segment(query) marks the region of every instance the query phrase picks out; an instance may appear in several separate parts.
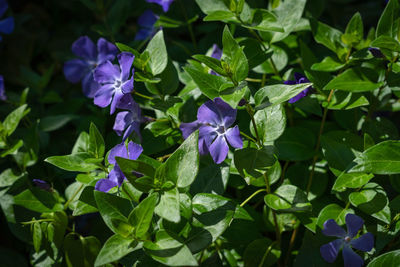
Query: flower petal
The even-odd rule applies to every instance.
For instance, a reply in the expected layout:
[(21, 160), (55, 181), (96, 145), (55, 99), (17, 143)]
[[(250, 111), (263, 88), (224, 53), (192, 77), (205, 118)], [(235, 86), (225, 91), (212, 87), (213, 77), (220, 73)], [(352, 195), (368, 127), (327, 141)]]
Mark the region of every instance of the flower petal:
[(223, 122), (223, 126), (226, 128), (230, 127), (235, 121), (236, 119), (237, 110), (232, 108), (231, 106), (218, 97), (218, 98), (213, 99), (221, 118)]
[(342, 251), (344, 262), (344, 267), (361, 267), (364, 263), (363, 259), (356, 253), (347, 245), (346, 245), (344, 246), (343, 247), (343, 251)]
[(98, 54), (97, 59), (97, 63), (100, 64), (107, 60), (112, 61), (114, 60), (116, 55), (118, 52), (118, 48), (113, 44), (109, 42), (105, 39), (103, 38), (99, 38), (97, 42), (97, 48)]
[(124, 130), (130, 125), (131, 119), (131, 113), (128, 111), (125, 111), (117, 113), (114, 124), (113, 129), (117, 134), (119, 136), (121, 136)]
[(111, 149), (108, 158), (108, 162), (115, 165), (116, 163), (115, 157), (128, 158), (128, 153), (127, 149), (125, 145), (126, 144), (122, 142)]
[(119, 167), (117, 163), (109, 174), (108, 177), (109, 180), (113, 181), (115, 185), (121, 186), (123, 182), (125, 179), (125, 177), (123, 173)]
[(229, 148), (225, 139), (223, 135), (219, 135), (209, 147), (209, 150), (212, 157), (215, 163), (219, 164), (225, 160), (227, 156)]
[(82, 88), (83, 92), (86, 97), (92, 98), (94, 97), (101, 86), (95, 81), (93, 75), (93, 71), (90, 71), (90, 72), (86, 74), (84, 78), (82, 80)]
[(85, 75), (90, 72), (90, 68), (88, 64), (88, 63), (83, 60), (77, 59), (73, 59), (64, 63), (63, 71), (66, 79), (70, 82), (72, 83), (76, 83), (80, 81), (83, 77)]
[(97, 50), (95, 45), (92, 41), (88, 36), (83, 36), (79, 38), (72, 44), (72, 51), (75, 55), (84, 59), (93, 61), (95, 62), (97, 58)]
[(2, 75), (0, 75), (0, 100), (4, 100), (3, 101), (7, 100), (6, 93), (5, 95), (4, 79)]
[(193, 121), (195, 122), (185, 123), (181, 123), (179, 127), (182, 132), (182, 135), (184, 139), (185, 139), (191, 135), (189, 134), (191, 134), (202, 126), (202, 123), (201, 123), (197, 121)]
[(95, 81), (101, 84), (114, 84), (115, 80), (120, 79), (120, 71), (118, 66), (117, 65), (113, 65), (110, 61), (106, 61), (97, 66), (97, 67), (94, 72), (94, 77)]
[(197, 117), (198, 121), (202, 123), (207, 123), (216, 126), (222, 125), (223, 122), (219, 112), (216, 105), (215, 104), (211, 99), (200, 106), (197, 113)]
[(140, 127), (140, 123), (136, 122), (132, 122), (126, 129), (122, 140), (124, 141), (133, 133), (131, 132), (135, 132), (141, 140)]
[(225, 134), (227, 140), (232, 147), (237, 148), (242, 148), (243, 146), (243, 142), (240, 136), (240, 132), (238, 126), (236, 125), (235, 127), (231, 128), (228, 129)]
[(111, 103), (112, 97), (114, 93), (114, 88), (112, 84), (107, 84), (103, 86), (102, 86), (97, 92), (94, 97), (94, 104), (101, 107), (106, 107)]
[(363, 219), (360, 217), (354, 214), (348, 213), (345, 218), (346, 223), (347, 227), (347, 231), (348, 235), (352, 238), (356, 236), (358, 232), (361, 228), (364, 223)]
[(132, 94), (125, 94), (118, 102), (116, 107), (119, 109), (131, 110), (133, 106), (133, 103), (135, 103), (131, 95)]
[(296, 84), (296, 81), (288, 80), (283, 82), (285, 83), (284, 84), (288, 85), (292, 85)]
[(152, 29), (154, 25), (158, 18), (150, 9), (146, 9), (138, 19), (137, 24), (138, 22), (138, 25), (147, 29)]
[[(122, 82), (126, 81), (129, 77), (131, 68), (135, 57), (132, 53), (126, 52), (122, 52), (117, 56), (121, 71), (121, 78)], [(133, 87), (133, 79), (132, 81), (132, 89)]]
[(213, 44), (212, 49), (211, 57), (212, 57), (216, 59), (220, 60), (222, 56), (222, 51), (218, 46), (217, 44)]
[(310, 81), (302, 74), (295, 72), (294, 75), (295, 79), (297, 84), (304, 83), (309, 83)]
[(141, 145), (134, 143), (131, 140), (128, 144), (128, 149), (129, 159), (134, 160), (135, 160), (140, 156), (143, 151), (143, 149)]
[(113, 114), (115, 112), (117, 103), (118, 103), (123, 96), (124, 94), (119, 90), (115, 90), (115, 93), (111, 103), (110, 110), (110, 114)]
[(101, 179), (99, 180), (98, 180), (95, 186), (95, 190), (103, 192), (107, 192), (112, 188), (118, 185), (111, 180), (107, 179)]
[(371, 251), (374, 245), (374, 237), (372, 233), (367, 233), (363, 235), (356, 239), (351, 240), (351, 242), (350, 243), (353, 248), (366, 252)]
[(320, 249), (320, 253), (323, 259), (328, 262), (331, 263), (333, 263), (336, 259), (338, 255), (340, 249), (343, 243), (343, 241), (342, 239), (338, 239), (326, 244), (321, 246)]
[(346, 234), (345, 230), (338, 225), (335, 220), (331, 219), (325, 221), (323, 227), (322, 233), (327, 236), (332, 236), (345, 238)]
[(164, 12), (167, 12), (168, 11), (171, 4), (174, 0), (145, 0), (150, 3), (154, 3), (158, 4), (162, 6)]
[(15, 24), (14, 23), (14, 19), (13, 17), (9, 17), (5, 19), (0, 21), (0, 32), (6, 34), (11, 34), (13, 32)]
[[(134, 81), (133, 76), (132, 78), (128, 80), (121, 86), (121, 90), (124, 94), (128, 94), (132, 92), (134, 87)], [(133, 74), (133, 71), (132, 72)]]

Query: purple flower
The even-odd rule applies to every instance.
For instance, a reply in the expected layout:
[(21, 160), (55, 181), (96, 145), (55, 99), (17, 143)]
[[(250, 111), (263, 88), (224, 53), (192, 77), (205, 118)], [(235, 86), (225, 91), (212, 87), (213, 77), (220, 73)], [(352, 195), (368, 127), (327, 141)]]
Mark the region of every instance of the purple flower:
[(33, 183), (39, 188), (43, 190), (50, 191), (51, 191), (51, 186), (45, 181), (38, 179), (33, 179)]
[(134, 55), (128, 52), (122, 52), (117, 56), (120, 66), (114, 65), (108, 60), (104, 62), (97, 67), (94, 72), (94, 80), (102, 85), (97, 92), (94, 97), (94, 103), (101, 107), (106, 107), (111, 104), (110, 114), (114, 114), (117, 104), (124, 94), (127, 94), (133, 91), (134, 83), (134, 70), (132, 67), (132, 75), (131, 77), (130, 72), (134, 59)]
[(100, 64), (108, 60), (113, 61), (118, 51), (117, 47), (103, 38), (99, 38), (97, 42), (97, 48), (90, 38), (86, 36), (82, 36), (72, 44), (72, 52), (81, 59), (73, 59), (64, 63), (64, 74), (67, 80), (72, 83), (76, 83), (82, 80), (82, 86), (85, 96), (93, 98), (100, 86), (94, 79), (93, 74), (95, 68)]
[[(305, 83), (309, 83), (310, 81), (303, 75), (299, 73), (294, 73), (295, 81), (290, 80), (284, 81), (284, 84), (291, 85)], [(308, 87), (297, 95), (289, 100), (288, 103), (294, 103), (306, 96), (314, 89), (310, 86), (311, 87)]]
[[(216, 58), (214, 59), (220, 60), (222, 56), (222, 50), (217, 46), (219, 45), (213, 44), (212, 48), (211, 57)], [(211, 69), (209, 73), (214, 75), (218, 75), (219, 77), (219, 74), (218, 74), (212, 70)]]
[(5, 94), (4, 79), (2, 75), (0, 75), (0, 100), (4, 100), (3, 101), (7, 100), (7, 98)]
[(124, 142), (115, 146), (110, 152), (108, 158), (109, 163), (113, 164), (114, 167), (109, 174), (107, 179), (101, 179), (97, 182), (95, 186), (95, 190), (104, 192), (108, 192), (112, 188), (117, 186), (120, 187), (126, 178), (117, 163), (115, 157), (119, 157), (128, 159), (135, 160), (139, 157), (143, 150), (143, 148), (139, 144), (133, 143), (132, 141), (128, 143), (128, 149)]
[(157, 31), (157, 30), (154, 26), (159, 17), (154, 14), (151, 10), (146, 10), (138, 19), (138, 24), (140, 28), (139, 29), (135, 37), (135, 40), (142, 41), (154, 36)]
[(113, 129), (120, 137), (123, 133), (123, 141), (125, 141), (134, 130), (140, 138), (140, 125), (144, 120), (141, 114), (141, 110), (138, 104), (135, 102), (130, 94), (125, 94), (120, 100), (117, 104), (117, 108), (127, 110), (120, 112), (116, 115), (115, 123), (114, 124)]
[(189, 123), (181, 123), (180, 128), (185, 139), (193, 132), (199, 128), (199, 148), (200, 154), (204, 155), (210, 152), (211, 155), (214, 161), (218, 164), (224, 161), (227, 156), (229, 148), (227, 143), (236, 148), (242, 148), (243, 144), (238, 126), (232, 128), (228, 128), (235, 122), (237, 110), (232, 108), (220, 98), (215, 98), (214, 101), (210, 100), (203, 104), (198, 110), (196, 121)]
[[(14, 29), (14, 19), (13, 17), (9, 17), (2, 20), (0, 20), (0, 33), (5, 34), (11, 34)], [(6, 1), (4, 0), (0, 0), (0, 18), (4, 15), (8, 8), (8, 5)], [(0, 42), (2, 39), (1, 34), (0, 36)]]
[(167, 12), (168, 11), (171, 4), (174, 0), (145, 0), (149, 3), (155, 3), (160, 5), (161, 6), (162, 6), (164, 12)]
[(325, 261), (332, 263), (335, 261), (341, 248), (343, 249), (344, 267), (361, 267), (364, 262), (362, 258), (351, 249), (354, 248), (366, 252), (370, 251), (374, 245), (374, 238), (371, 233), (367, 233), (355, 239), (354, 238), (364, 223), (363, 219), (356, 215), (348, 213), (345, 218), (347, 227), (347, 233), (332, 219), (325, 221), (322, 233), (327, 236), (334, 236), (340, 238), (320, 247), (320, 252)]
[(369, 49), (368, 47), (369, 52), (376, 58), (383, 58), (385, 57), (379, 48), (374, 48), (370, 47)]

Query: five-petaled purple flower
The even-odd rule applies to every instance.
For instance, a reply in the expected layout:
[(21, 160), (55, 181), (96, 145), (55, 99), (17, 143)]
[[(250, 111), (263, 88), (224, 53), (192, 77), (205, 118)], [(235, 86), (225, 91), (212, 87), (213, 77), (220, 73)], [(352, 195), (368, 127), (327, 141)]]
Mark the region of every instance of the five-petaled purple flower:
[(232, 108), (220, 98), (215, 98), (214, 101), (210, 100), (199, 107), (197, 115), (197, 120), (190, 123), (181, 123), (180, 128), (185, 139), (193, 132), (199, 128), (199, 150), (202, 155), (210, 153), (214, 161), (218, 164), (224, 161), (227, 156), (229, 148), (227, 143), (236, 148), (243, 148), (243, 142), (240, 136), (240, 132), (237, 125), (232, 128), (228, 128), (234, 123), (236, 118), (237, 110)]
[(94, 103), (101, 107), (107, 107), (111, 102), (110, 114), (114, 113), (118, 102), (124, 96), (122, 95), (130, 93), (133, 91), (134, 83), (134, 70), (132, 67), (132, 76), (130, 75), (131, 71), (130, 72), (134, 59), (134, 55), (128, 52), (122, 52), (117, 56), (120, 66), (114, 65), (108, 60), (104, 62), (97, 67), (94, 72), (94, 80), (102, 85), (97, 92), (94, 97)]
[(160, 5), (161, 6), (162, 6), (164, 12), (167, 12), (168, 11), (171, 4), (174, 0), (145, 0), (149, 3), (155, 3)]
[(325, 261), (332, 263), (335, 261), (341, 248), (343, 249), (342, 251), (345, 267), (361, 267), (365, 261), (356, 253), (351, 249), (354, 248), (366, 252), (370, 251), (374, 245), (374, 238), (371, 233), (367, 233), (355, 239), (354, 239), (364, 223), (363, 219), (356, 215), (348, 213), (345, 218), (347, 229), (347, 233), (332, 219), (325, 221), (322, 233), (327, 236), (334, 236), (340, 238), (320, 247), (320, 252)]
[(159, 17), (154, 14), (151, 10), (146, 10), (138, 19), (138, 23), (139, 29), (137, 33), (136, 32), (135, 40), (141, 41), (153, 37), (157, 31), (157, 30), (154, 26)]
[[(290, 80), (284, 81), (284, 84), (291, 85), (305, 83), (309, 83), (310, 81), (303, 75), (299, 73), (294, 73), (294, 75), (295, 81)], [(287, 102), (289, 103), (294, 103), (306, 96), (313, 90), (312, 86), (308, 87), (297, 95), (292, 98)]]
[(125, 141), (133, 131), (140, 137), (140, 124), (145, 121), (141, 115), (141, 110), (138, 104), (135, 102), (130, 94), (126, 94), (121, 98), (116, 107), (120, 109), (127, 110), (125, 111), (119, 112), (116, 116), (115, 122), (113, 128), (116, 133), (120, 136), (123, 134), (123, 141)]
[(115, 157), (119, 157), (128, 159), (135, 160), (139, 157), (143, 150), (143, 148), (139, 144), (133, 143), (132, 141), (128, 143), (128, 149), (124, 142), (115, 146), (110, 152), (108, 158), (109, 163), (113, 164), (114, 168), (110, 172), (107, 179), (101, 179), (97, 182), (95, 186), (95, 190), (104, 192), (108, 192), (112, 188), (117, 186), (120, 187), (126, 178), (117, 163)]
[(117, 47), (103, 38), (99, 38), (97, 42), (97, 48), (90, 38), (86, 36), (82, 36), (72, 44), (72, 52), (81, 59), (73, 59), (64, 63), (64, 75), (69, 82), (76, 83), (82, 80), (82, 88), (85, 96), (93, 98), (100, 86), (94, 79), (93, 74), (95, 68), (100, 64), (108, 60), (113, 61), (118, 51)]
[(0, 100), (4, 100), (3, 101), (7, 100), (7, 98), (5, 93), (4, 80), (2, 75), (0, 75)]
[[(10, 34), (14, 29), (14, 19), (13, 17), (9, 17), (2, 20), (0, 20), (0, 33), (5, 34)], [(8, 8), (8, 4), (7, 4), (6, 0), (0, 0), (0, 18), (4, 15)], [(1, 34), (0, 36), (0, 42), (2, 39)]]
[[(212, 48), (211, 57), (216, 58), (214, 59), (220, 60), (222, 56), (222, 50), (217, 46), (219, 45), (213, 44)], [(217, 75), (219, 76), (219, 74), (218, 74), (212, 70), (211, 69), (210, 74)]]

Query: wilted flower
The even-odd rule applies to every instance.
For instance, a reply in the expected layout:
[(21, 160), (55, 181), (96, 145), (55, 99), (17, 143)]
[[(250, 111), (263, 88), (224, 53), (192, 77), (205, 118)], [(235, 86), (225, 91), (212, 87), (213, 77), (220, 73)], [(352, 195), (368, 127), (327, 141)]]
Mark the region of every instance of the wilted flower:
[(74, 59), (67, 61), (64, 65), (64, 74), (67, 80), (73, 83), (76, 83), (82, 80), (82, 88), (85, 96), (93, 98), (100, 86), (94, 79), (93, 74), (95, 68), (100, 64), (108, 60), (113, 61), (118, 51), (116, 46), (102, 38), (99, 39), (97, 43), (97, 48), (90, 38), (86, 36), (82, 36), (72, 44), (72, 52), (81, 59)]
[(133, 91), (134, 83), (134, 70), (132, 67), (132, 75), (131, 77), (130, 72), (134, 59), (134, 55), (127, 52), (123, 52), (118, 55), (118, 61), (120, 66), (114, 65), (108, 60), (104, 62), (97, 67), (94, 72), (94, 80), (102, 85), (97, 92), (94, 97), (94, 103), (101, 107), (106, 107), (111, 104), (110, 113), (111, 114), (115, 113), (116, 106), (119, 101), (123, 95), (129, 93)]
[(132, 141), (128, 143), (128, 149), (124, 142), (115, 146), (110, 152), (108, 158), (109, 163), (113, 164), (114, 168), (111, 171), (106, 179), (101, 179), (97, 182), (95, 186), (95, 190), (104, 192), (108, 192), (112, 188), (117, 186), (120, 187), (126, 178), (117, 163), (115, 157), (119, 157), (128, 159), (135, 160), (139, 157), (143, 150), (143, 148), (139, 144), (133, 143)]
[(0, 75), (0, 100), (4, 100), (3, 101), (7, 100), (6, 93), (5, 95), (4, 79), (2, 75)]
[(370, 47), (369, 49), (368, 47), (369, 53), (370, 51), (372, 55), (376, 58), (382, 58), (386, 57), (384, 55), (379, 48), (374, 48)]
[[(222, 56), (222, 50), (217, 46), (219, 45), (214, 44), (212, 47), (211, 57), (216, 58), (214, 59), (220, 60)], [(220, 75), (218, 74), (212, 70), (211, 69), (210, 74), (216, 75)]]
[[(9, 17), (2, 20), (0, 20), (0, 33), (5, 34), (10, 34), (14, 29), (14, 19), (13, 17)], [(6, 1), (4, 0), (0, 0), (0, 18), (4, 15), (8, 8), (8, 5)], [(1, 34), (0, 36), (0, 42), (2, 39)]]
[(43, 190), (50, 191), (51, 191), (51, 187), (47, 182), (40, 179), (33, 179), (33, 183), (39, 188)]
[(347, 233), (332, 219), (325, 221), (322, 233), (327, 236), (334, 236), (340, 238), (322, 246), (321, 245), (320, 252), (326, 262), (333, 263), (337, 257), (340, 249), (344, 249), (342, 251), (345, 267), (361, 267), (364, 262), (362, 258), (351, 249), (354, 248), (366, 252), (370, 251), (373, 247), (374, 243), (374, 239), (372, 233), (367, 233), (355, 239), (354, 239), (364, 223), (363, 219), (356, 215), (348, 213), (345, 218), (347, 229)]
[(117, 114), (113, 128), (116, 133), (120, 136), (123, 134), (123, 141), (125, 141), (133, 131), (137, 133), (140, 138), (140, 124), (144, 121), (141, 115), (141, 110), (138, 104), (135, 102), (130, 94), (125, 94), (120, 100), (117, 104), (117, 108), (126, 110), (128, 111), (122, 111)]
[[(294, 75), (295, 81), (290, 80), (284, 81), (284, 84), (291, 85), (305, 83), (309, 83), (310, 81), (303, 75), (299, 73), (294, 73)], [(309, 87), (308, 87), (297, 95), (289, 100), (288, 103), (294, 103), (306, 96), (310, 93), (313, 88), (311, 86)]]
[(210, 153), (214, 161), (218, 164), (224, 161), (227, 156), (229, 148), (227, 143), (236, 148), (243, 148), (243, 142), (240, 136), (240, 132), (237, 125), (232, 128), (228, 128), (234, 123), (236, 118), (237, 110), (232, 108), (220, 98), (215, 98), (214, 101), (210, 100), (199, 107), (196, 121), (189, 123), (181, 123), (180, 128), (185, 139), (193, 132), (199, 128), (199, 150), (202, 155)]
[(168, 11), (171, 4), (174, 0), (145, 0), (149, 3), (155, 3), (160, 5), (161, 6), (162, 6), (164, 12), (167, 12)]
[(146, 10), (138, 19), (138, 23), (139, 29), (135, 37), (135, 40), (139, 40), (140, 41), (145, 40), (153, 36), (154, 36), (157, 31), (157, 30), (154, 26), (158, 18), (151, 10)]

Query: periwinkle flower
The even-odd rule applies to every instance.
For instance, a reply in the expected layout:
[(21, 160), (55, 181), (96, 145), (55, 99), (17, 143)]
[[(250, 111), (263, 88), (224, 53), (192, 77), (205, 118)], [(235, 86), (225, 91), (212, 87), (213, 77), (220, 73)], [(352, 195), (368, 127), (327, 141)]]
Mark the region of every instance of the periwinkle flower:
[(103, 38), (99, 38), (97, 42), (97, 48), (90, 38), (86, 36), (82, 36), (75, 41), (72, 45), (71, 51), (79, 58), (77, 59), (73, 59), (65, 62), (63, 70), (64, 70), (64, 74), (67, 80), (72, 83), (77, 83), (82, 80), (82, 88), (85, 96), (93, 98), (100, 86), (94, 79), (93, 74), (94, 71), (97, 66), (108, 60), (113, 61), (118, 51), (116, 46)]
[(140, 41), (145, 40), (154, 36), (157, 31), (157, 30), (154, 26), (159, 17), (154, 14), (151, 10), (146, 10), (138, 19), (138, 23), (139, 29), (134, 39)]
[[(222, 50), (217, 46), (219, 45), (213, 44), (211, 53), (211, 57), (214, 58), (218, 60), (220, 60), (222, 56)], [(211, 69), (210, 74), (217, 75), (219, 76), (219, 74), (218, 74), (212, 70)]]
[(34, 185), (43, 190), (50, 191), (51, 191), (51, 186), (47, 182), (40, 179), (33, 179), (33, 181)]
[(240, 136), (240, 132), (237, 125), (232, 128), (228, 128), (235, 122), (237, 110), (232, 108), (220, 98), (215, 98), (214, 100), (210, 100), (199, 107), (196, 121), (189, 123), (181, 123), (180, 128), (185, 139), (193, 132), (199, 128), (199, 148), (200, 154), (204, 155), (210, 153), (214, 161), (219, 164), (225, 160), (227, 156), (229, 148), (228, 143), (235, 148), (243, 148), (243, 142)]
[(375, 48), (371, 47), (367, 49), (369, 50), (369, 52), (376, 58), (385, 58), (384, 54), (383, 54), (379, 48)]
[(120, 100), (117, 104), (117, 108), (127, 110), (117, 113), (113, 129), (119, 136), (123, 135), (123, 142), (127, 139), (132, 132), (136, 132), (136, 133), (140, 138), (140, 125), (144, 120), (141, 114), (141, 110), (138, 104), (135, 102), (130, 94), (125, 94)]
[(94, 72), (94, 80), (102, 85), (97, 92), (94, 97), (94, 103), (101, 107), (108, 107), (111, 103), (110, 114), (114, 114), (117, 104), (123, 96), (125, 94), (131, 93), (133, 91), (134, 83), (134, 70), (132, 67), (132, 76), (130, 75), (131, 71), (130, 72), (134, 59), (134, 54), (127, 52), (122, 52), (117, 56), (119, 65), (114, 65), (108, 60), (104, 62), (97, 67)]
[(6, 93), (5, 95), (4, 79), (2, 75), (0, 75), (0, 100), (4, 100), (3, 101), (7, 100)]
[(174, 0), (145, 0), (149, 3), (155, 3), (161, 6), (162, 6), (164, 12), (167, 12), (168, 11), (170, 6)]
[[(0, 20), (0, 33), (5, 34), (11, 34), (14, 29), (15, 24), (14, 23), (14, 19), (13, 17), (9, 17), (2, 20)], [(7, 4), (6, 0), (0, 0), (0, 18), (4, 15), (8, 8), (8, 4)], [(0, 41), (2, 40), (2, 36), (0, 34)]]
[(114, 168), (110, 172), (107, 179), (101, 179), (97, 182), (95, 186), (95, 190), (104, 192), (108, 192), (112, 188), (117, 186), (120, 187), (126, 178), (117, 163), (115, 158), (118, 157), (135, 160), (139, 157), (143, 150), (143, 148), (139, 144), (133, 143), (132, 141), (128, 143), (128, 149), (124, 142), (115, 146), (110, 152), (108, 158), (109, 163), (113, 164)]
[(345, 218), (347, 229), (347, 233), (332, 219), (325, 221), (322, 233), (327, 236), (332, 236), (340, 238), (320, 247), (320, 253), (326, 262), (333, 263), (337, 257), (341, 248), (345, 267), (361, 267), (364, 263), (363, 259), (351, 249), (354, 248), (366, 252), (372, 250), (374, 243), (374, 238), (371, 233), (367, 233), (359, 237), (354, 239), (364, 223), (363, 219), (356, 215), (348, 213)]
[[(294, 77), (295, 79), (294, 81), (290, 80), (284, 81), (284, 84), (291, 85), (305, 83), (309, 83), (310, 81), (303, 75), (299, 73), (294, 73)], [(310, 94), (313, 89), (311, 85), (310, 87), (308, 87), (297, 95), (292, 98), (287, 102), (289, 103), (294, 103), (298, 101), (302, 98)]]

